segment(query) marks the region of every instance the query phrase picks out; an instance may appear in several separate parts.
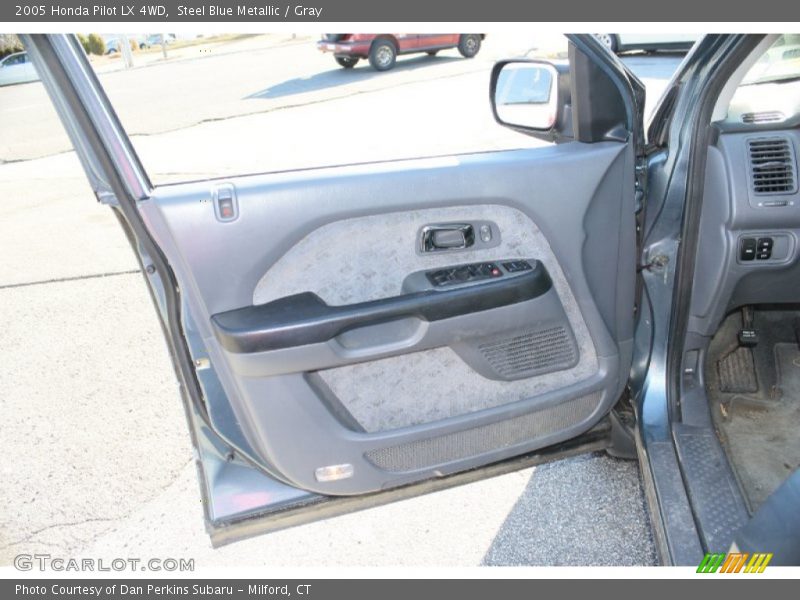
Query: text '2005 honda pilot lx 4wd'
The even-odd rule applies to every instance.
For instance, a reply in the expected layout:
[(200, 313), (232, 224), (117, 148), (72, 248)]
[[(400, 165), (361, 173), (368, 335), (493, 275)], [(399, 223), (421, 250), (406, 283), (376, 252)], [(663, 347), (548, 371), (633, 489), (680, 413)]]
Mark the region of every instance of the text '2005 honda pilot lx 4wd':
[(731, 34), (702, 37), (681, 64), (645, 127), (643, 84), (592, 35), (570, 36), (568, 65), (526, 60), (496, 63), (488, 91), (496, 121), (522, 133), (558, 143), (538, 147), (251, 175), (154, 186), (74, 36), (28, 35), (24, 41), (71, 137), (97, 197), (114, 211), (133, 245), (160, 316), (187, 409), (211, 539), (220, 544), (274, 529), (441, 489), (576, 453), (601, 449), (639, 461), (659, 555), (664, 563), (700, 565), (705, 554), (738, 550), (769, 557), (773, 564), (800, 564), (800, 434), (800, 284), (800, 203), (797, 156), (800, 145), (800, 66), (792, 36)]

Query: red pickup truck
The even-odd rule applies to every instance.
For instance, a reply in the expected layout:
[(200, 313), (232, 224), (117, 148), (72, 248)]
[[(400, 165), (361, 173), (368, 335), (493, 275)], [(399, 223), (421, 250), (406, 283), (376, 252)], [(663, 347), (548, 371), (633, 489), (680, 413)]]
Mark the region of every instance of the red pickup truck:
[(398, 55), (424, 52), (432, 56), (441, 50), (457, 48), (461, 55), (467, 58), (472, 58), (479, 52), (485, 34), (324, 34), (317, 44), (320, 51), (333, 53), (337, 63), (344, 68), (353, 68), (361, 58), (367, 58), (374, 69), (385, 72), (394, 66)]

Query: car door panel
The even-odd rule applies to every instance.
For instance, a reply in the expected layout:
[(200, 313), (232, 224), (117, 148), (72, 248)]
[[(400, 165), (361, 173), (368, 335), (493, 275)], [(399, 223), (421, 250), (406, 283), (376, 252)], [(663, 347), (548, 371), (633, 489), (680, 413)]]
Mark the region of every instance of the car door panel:
[[(615, 403), (624, 382), (630, 328), (619, 328), (620, 315), (633, 307), (618, 291), (633, 288), (633, 186), (625, 176), (632, 160), (628, 143), (570, 144), (525, 150), (273, 174), (161, 187), (139, 207), (173, 266), (182, 289), (191, 290), (190, 314), (250, 446), (271, 472), (292, 485), (329, 496), (370, 492), (481, 465), (562, 441), (590, 428)], [(404, 301), (420, 291), (408, 288), (423, 272), (471, 263), (500, 263), (522, 259), (542, 268), (552, 284), (545, 290), (521, 300), (433, 319), (415, 310), (375, 322), (368, 318), (304, 343), (274, 346), (274, 330), (298, 331), (297, 313), (313, 293), (312, 311), (349, 310), (356, 306)], [(429, 224), (464, 222), (493, 224), (495, 238), (489, 246), (428, 253), (419, 252), (420, 231)], [(270, 314), (270, 327), (257, 320), (253, 328), (272, 335), (273, 347), (225, 348), (225, 334), (214, 321), (236, 313)], [(214, 206), (214, 189), (221, 184), (234, 187), (238, 211), (234, 221), (222, 222)], [(489, 281), (422, 292), (435, 295), (459, 291), (474, 300), (501, 281)], [(349, 465), (353, 475), (334, 481), (319, 481), (319, 470), (332, 465)]]
[(416, 50), (419, 44), (419, 34), (391, 34), (397, 40), (398, 48), (398, 53), (412, 52)]
[[(614, 93), (595, 79), (617, 67), (591, 36), (574, 37), (570, 60), (578, 86), (589, 85), (604, 108), (603, 127), (579, 101), (571, 105), (576, 141), (537, 148), (272, 173), (153, 187), (75, 37), (41, 35), (25, 37), (99, 200), (113, 207), (138, 257), (163, 324), (185, 405), (198, 465), (208, 528), (214, 543), (435, 490), (578, 452), (608, 447), (610, 420), (605, 418), (622, 393), (631, 367), (636, 245), (634, 159), (641, 87), (628, 73), (616, 72)], [(462, 273), (464, 264), (500, 267), (496, 275), (444, 285), (433, 272)], [(463, 232), (462, 247), (448, 243), (431, 253), (425, 235), (442, 227)], [(590, 52), (598, 64), (592, 66), (573, 52)], [(519, 272), (505, 265), (527, 261), (530, 267)], [(605, 126), (612, 117), (621, 121), (609, 134)]]

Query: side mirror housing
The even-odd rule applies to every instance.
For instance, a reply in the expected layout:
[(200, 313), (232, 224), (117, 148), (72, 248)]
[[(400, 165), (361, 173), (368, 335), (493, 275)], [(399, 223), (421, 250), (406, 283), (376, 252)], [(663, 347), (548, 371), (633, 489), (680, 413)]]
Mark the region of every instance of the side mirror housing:
[(543, 61), (518, 59), (497, 62), (493, 68), (491, 76), (490, 96), (493, 113), (496, 120), (502, 125), (547, 141), (566, 141), (573, 138), (570, 105), (569, 67), (565, 65), (558, 65)]

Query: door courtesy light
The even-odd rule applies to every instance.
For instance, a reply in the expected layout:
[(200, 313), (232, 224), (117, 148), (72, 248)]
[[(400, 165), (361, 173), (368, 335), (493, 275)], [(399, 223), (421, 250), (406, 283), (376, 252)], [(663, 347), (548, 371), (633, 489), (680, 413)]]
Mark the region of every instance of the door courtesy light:
[(326, 482), (335, 481), (352, 477), (354, 473), (354, 468), (352, 464), (341, 464), (339, 465), (334, 465), (317, 468), (315, 471), (315, 477), (318, 482)]

